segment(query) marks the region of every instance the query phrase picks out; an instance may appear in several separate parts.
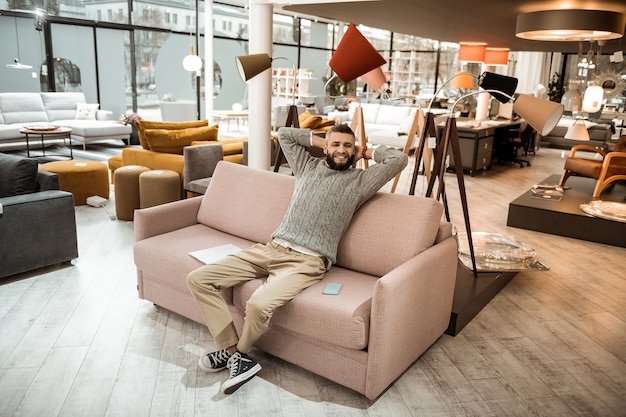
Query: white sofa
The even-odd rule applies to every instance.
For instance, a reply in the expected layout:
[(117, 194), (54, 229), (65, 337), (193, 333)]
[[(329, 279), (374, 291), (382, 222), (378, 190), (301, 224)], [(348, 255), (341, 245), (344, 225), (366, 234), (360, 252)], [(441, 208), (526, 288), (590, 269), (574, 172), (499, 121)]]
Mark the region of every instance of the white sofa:
[(72, 128), (71, 138), (73, 142), (82, 143), (84, 149), (87, 143), (115, 139), (121, 139), (128, 142), (132, 129), (130, 125), (125, 125), (118, 122), (110, 111), (98, 109), (95, 113), (95, 119), (76, 119), (78, 103), (87, 104), (83, 92), (43, 92), (41, 93), (0, 93), (0, 145), (25, 142), (25, 136), (20, 133), (20, 129), (28, 125), (50, 124)]
[[(341, 119), (342, 123), (350, 124), (354, 116), (355, 109), (360, 105), (363, 110), (364, 124), (368, 145), (384, 145), (394, 147), (399, 149), (403, 149), (406, 143), (408, 134), (415, 115), (419, 107), (400, 101), (389, 100), (385, 101), (376, 99), (371, 101), (363, 100), (359, 103), (355, 102), (351, 102), (347, 111), (333, 111), (328, 114), (328, 119)], [(447, 110), (437, 109), (433, 109), (432, 113), (445, 113)], [(418, 145), (413, 141), (412, 149)]]

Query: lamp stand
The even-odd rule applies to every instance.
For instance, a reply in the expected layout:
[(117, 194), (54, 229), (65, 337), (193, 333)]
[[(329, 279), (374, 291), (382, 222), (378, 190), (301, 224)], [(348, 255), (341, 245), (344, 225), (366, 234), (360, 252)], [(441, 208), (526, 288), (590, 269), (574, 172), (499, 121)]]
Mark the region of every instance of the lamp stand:
[[(468, 242), (472, 264), (474, 278), (478, 278), (469, 215), (461, 156), (456, 119), (453, 117), (448, 117), (442, 139), (438, 141), (435, 151), (434, 164), (425, 196), (431, 197), (435, 184), (435, 180), (438, 180), (438, 187), (436, 196), (436, 200), (443, 199), (443, 202), (447, 221), (450, 221), (450, 217), (445, 190), (444, 176), (446, 171), (445, 160), (448, 154), (448, 149), (450, 145), (455, 163), (455, 169), (463, 212), (466, 230), (468, 237)], [(427, 112), (426, 121), (416, 155), (416, 162), (409, 194), (414, 196), (415, 186), (421, 160), (425, 146), (425, 142), (429, 136), (436, 137), (436, 130), (433, 114)], [(423, 171), (427, 172), (426, 166)]]
[[(289, 127), (300, 128), (299, 119), (297, 105), (293, 104), (289, 106), (288, 113), (285, 125), (285, 127)], [(274, 168), (274, 172), (278, 172), (281, 164), (284, 158), (284, 154), (280, 145), (280, 143), (277, 143), (278, 152), (276, 158)]]
[[(366, 138), (364, 121), (363, 110), (359, 103), (355, 110), (350, 126), (354, 133), (356, 138), (359, 145), (363, 147), (367, 146), (367, 138)], [(369, 164), (367, 159), (363, 159), (364, 168), (368, 168)]]
[[(424, 116), (423, 111), (420, 109), (416, 111), (413, 119), (403, 151), (407, 156), (410, 152), (410, 149), (413, 142), (414, 138), (418, 131), (423, 133), (424, 121)], [(398, 183), (401, 173), (398, 173), (394, 179), (391, 190), (391, 193), (394, 193)], [(421, 137), (420, 142), (421, 144)]]

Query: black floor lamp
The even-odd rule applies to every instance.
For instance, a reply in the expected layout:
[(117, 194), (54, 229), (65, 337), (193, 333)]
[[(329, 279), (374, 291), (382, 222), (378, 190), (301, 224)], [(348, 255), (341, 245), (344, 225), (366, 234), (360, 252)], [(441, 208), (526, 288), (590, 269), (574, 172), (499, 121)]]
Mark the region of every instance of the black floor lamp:
[[(556, 126), (563, 112), (563, 105), (536, 97), (523, 94), (514, 99), (513, 95), (517, 84), (517, 79), (485, 71), (479, 78), (479, 86), (484, 89), (464, 95), (458, 99), (450, 109), (442, 137), (438, 141), (435, 149), (434, 164), (425, 196), (430, 197), (434, 189), (435, 181), (439, 182), (436, 197), (443, 199), (447, 220), (450, 220), (445, 191), (444, 173), (446, 169), (445, 162), (449, 148), (455, 161), (455, 169), (463, 211), (474, 277), (477, 278), (477, 269), (471, 233), (471, 229), (460, 150), (455, 114), (455, 108), (463, 99), (478, 94), (487, 93), (504, 103), (513, 101), (513, 111), (523, 118), (542, 135), (546, 135)], [(437, 131), (429, 104), (429, 109), (416, 153), (416, 162), (409, 194), (414, 194), (415, 184), (425, 145), (425, 140), (429, 137), (437, 137)]]

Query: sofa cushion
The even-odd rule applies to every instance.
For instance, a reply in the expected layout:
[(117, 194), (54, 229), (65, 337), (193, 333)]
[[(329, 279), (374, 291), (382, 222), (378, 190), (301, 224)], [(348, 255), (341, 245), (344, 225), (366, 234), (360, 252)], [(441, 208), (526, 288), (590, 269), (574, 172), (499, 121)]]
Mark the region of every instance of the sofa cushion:
[[(378, 193), (364, 204), (355, 214), (339, 245), (336, 265), (376, 276), (383, 276), (393, 269), (432, 246), (436, 239), (443, 212), (443, 205), (434, 199), (407, 195)], [(386, 222), (387, 218), (393, 218), (394, 222)]]
[(48, 116), (48, 121), (68, 120), (75, 119), (78, 103), (86, 103), (85, 95), (81, 92), (45, 92), (40, 94)]
[[(213, 228), (251, 241), (264, 243), (271, 240), (271, 235), (281, 222), (291, 199), (295, 178), (287, 175), (256, 169), (241, 165), (220, 161), (217, 166), (203, 199), (198, 214), (198, 222)], [(256, 201), (272, 201), (272, 204), (252, 204)]]
[(145, 129), (158, 129), (173, 130), (190, 128), (197, 127), (208, 126), (208, 120), (204, 119), (204, 120), (184, 122), (165, 122), (159, 121), (139, 120), (134, 124), (137, 128), (139, 138), (141, 146), (145, 149), (150, 149), (148, 143), (145, 139), (144, 133), (143, 133)]
[(178, 154), (182, 154), (184, 146), (190, 146), (195, 141), (217, 141), (218, 135), (218, 124), (214, 125), (173, 130), (161, 129), (145, 129), (143, 132), (144, 138), (147, 142), (150, 150), (157, 152)]
[[(322, 342), (353, 349), (364, 349), (368, 343), (372, 297), (377, 278), (372, 276), (334, 266), (329, 270), (321, 281), (306, 289), (289, 302), (274, 312), (270, 323), (271, 327), (278, 326), (299, 334), (311, 337)], [(233, 303), (240, 311), (245, 311), (245, 304), (254, 291), (262, 284), (265, 280), (253, 280), (233, 289)], [(321, 296), (322, 291), (325, 286), (329, 282), (342, 284), (342, 289), (338, 295), (330, 296)]]
[(6, 124), (19, 123), (45, 123), (49, 121), (40, 93), (0, 93), (0, 107), (3, 113), (4, 121)]
[(5, 197), (32, 193), (36, 191), (36, 187), (38, 167), (37, 160), (0, 153), (0, 197)]
[(74, 118), (77, 120), (96, 120), (96, 113), (99, 107), (98, 103), (93, 104), (83, 103), (78, 102), (76, 106), (76, 113)]
[(304, 121), (300, 123), (300, 128), (307, 129), (317, 129), (322, 121), (322, 117), (318, 116), (314, 116), (312, 115), (304, 119)]
[(376, 120), (376, 124), (383, 124), (400, 126), (405, 119), (410, 115), (411, 111), (411, 107), (387, 105), (383, 104), (380, 107), (378, 111)]

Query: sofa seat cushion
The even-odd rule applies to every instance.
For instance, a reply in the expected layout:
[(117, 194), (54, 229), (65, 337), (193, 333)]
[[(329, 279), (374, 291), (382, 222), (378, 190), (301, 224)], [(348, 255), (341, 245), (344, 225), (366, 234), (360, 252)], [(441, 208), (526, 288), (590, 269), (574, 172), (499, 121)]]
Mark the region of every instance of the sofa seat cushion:
[[(333, 266), (325, 275), (321, 281), (306, 289), (289, 302), (275, 311), (270, 322), (270, 326), (278, 326), (296, 333), (314, 338), (323, 342), (352, 349), (364, 349), (368, 343), (372, 297), (377, 279), (373, 276)], [(264, 280), (255, 280), (233, 289), (233, 303), (240, 311), (245, 311), (246, 302), (257, 288), (262, 284)], [(338, 295), (323, 295), (322, 291), (327, 283), (342, 283), (342, 289)]]
[[(233, 244), (243, 249), (252, 246), (252, 242), (197, 224), (136, 242), (134, 246), (134, 257), (137, 268), (147, 274), (153, 279), (158, 281), (163, 285), (186, 294), (190, 293), (187, 285), (186, 278), (189, 273), (203, 265), (203, 264), (188, 253), (226, 244)], [(223, 295), (226, 301), (232, 303), (231, 291), (223, 291)], [(175, 246), (171, 242), (176, 242)]]
[(129, 135), (132, 130), (131, 126), (112, 121), (83, 120), (75, 119), (66, 119), (64, 120), (58, 120), (53, 122), (54, 125), (65, 126), (71, 128), (73, 136), (87, 137), (110, 136)]
[(22, 126), (16, 125), (6, 125), (0, 124), (0, 140), (6, 140), (18, 138), (24, 136), (19, 131), (21, 127)]

